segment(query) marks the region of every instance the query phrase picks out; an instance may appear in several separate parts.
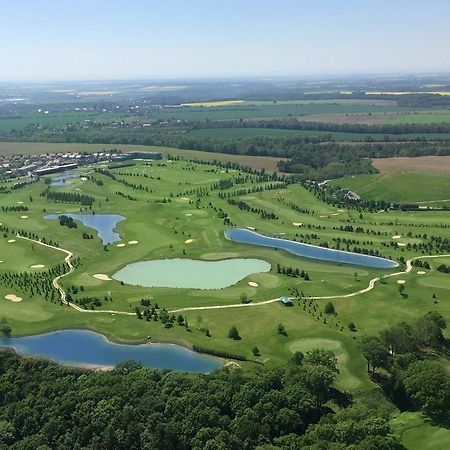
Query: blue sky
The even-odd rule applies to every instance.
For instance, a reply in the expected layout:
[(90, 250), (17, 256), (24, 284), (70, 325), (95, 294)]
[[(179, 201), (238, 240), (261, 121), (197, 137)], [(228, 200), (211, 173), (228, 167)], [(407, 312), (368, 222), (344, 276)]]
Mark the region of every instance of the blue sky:
[(153, 78), (191, 78), (249, 76), (282, 76), (342, 74), (450, 72), (450, 1), (442, 0), (163, 0), (0, 0), (0, 81)]

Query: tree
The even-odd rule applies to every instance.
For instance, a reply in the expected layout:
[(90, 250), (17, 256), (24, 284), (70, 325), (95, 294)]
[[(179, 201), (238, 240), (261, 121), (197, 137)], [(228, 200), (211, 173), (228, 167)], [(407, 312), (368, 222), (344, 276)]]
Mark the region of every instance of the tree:
[(7, 320), (8, 319), (2, 318), (0, 322), (0, 328), (2, 332), (5, 337), (9, 337), (11, 334), (11, 328), (8, 323)]
[(279, 323), (277, 327), (277, 334), (281, 334), (282, 335), (287, 336), (287, 333), (285, 328), (283, 324), (281, 323)]
[(177, 317), (177, 321), (178, 325), (182, 326), (184, 323), (184, 316), (181, 314), (180, 313)]
[(228, 334), (228, 338), (235, 340), (240, 340), (241, 338), (237, 329), (235, 326), (232, 326), (229, 331)]
[(368, 364), (367, 363), (368, 373), (372, 368), (372, 376), (374, 373), (376, 368), (384, 367), (387, 365), (388, 357), (388, 352), (386, 347), (380, 338), (376, 337), (366, 337), (362, 343), (362, 349), (363, 355), (366, 359)]
[(418, 361), (410, 365), (406, 372), (404, 380), (404, 384), (406, 392), (415, 403), (423, 409), (425, 413), (434, 419), (440, 421), (450, 419), (450, 375), (438, 362), (426, 361)]
[(332, 315), (336, 315), (335, 307), (334, 306), (332, 302), (328, 302), (325, 306), (324, 311), (326, 314)]
[(307, 352), (304, 358), (304, 363), (312, 365), (320, 365), (326, 367), (334, 372), (339, 373), (337, 366), (338, 362), (333, 352), (326, 350), (317, 348)]
[(258, 347), (256, 346), (255, 346), (252, 348), (252, 352), (254, 356), (260, 356), (260, 352)]
[(349, 331), (354, 332), (356, 331), (356, 326), (352, 320), (350, 323), (349, 321), (348, 327)]
[(240, 302), (244, 304), (249, 303), (250, 301), (250, 300), (247, 295), (248, 294), (242, 293), (240, 296)]

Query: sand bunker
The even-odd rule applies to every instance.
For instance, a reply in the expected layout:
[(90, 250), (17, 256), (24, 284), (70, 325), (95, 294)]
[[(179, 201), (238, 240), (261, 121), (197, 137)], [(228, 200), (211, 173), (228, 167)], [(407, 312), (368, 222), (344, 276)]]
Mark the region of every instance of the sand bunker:
[(126, 244), (122, 243), (120, 243), (115, 246), (120, 248), (122, 247), (125, 247)]
[(186, 213), (185, 215), (188, 217), (192, 216), (192, 213)]
[(27, 215), (23, 215), (19, 218), (23, 219), (27, 219), (29, 217)]
[(246, 229), (253, 231), (254, 231), (257, 229), (254, 227), (247, 226)]
[(320, 218), (325, 218), (328, 216), (324, 215), (320, 215)]
[(45, 265), (43, 264), (36, 264), (29, 266), (34, 269), (40, 269), (45, 267)]
[(94, 273), (93, 278), (104, 281), (110, 281), (112, 280), (108, 275), (104, 274), (95, 274)]
[(13, 243), (17, 241), (15, 239), (11, 239), (6, 242), (11, 243)]
[(339, 214), (337, 213), (332, 213), (331, 215), (333, 216), (337, 216)]
[(18, 302), (22, 301), (22, 298), (17, 296), (13, 294), (9, 294), (5, 296), (5, 299), (9, 300), (13, 302)]
[(299, 222), (293, 222), (292, 224), (295, 226), (299, 227), (303, 225), (303, 223)]
[(83, 181), (87, 181), (87, 178), (85, 177), (81, 177), (80, 180)]
[(21, 201), (16, 202), (19, 204), (23, 204), (25, 202)]
[(193, 239), (188, 239), (183, 243), (188, 244), (189, 244), (193, 242), (195, 240)]
[(136, 240), (132, 240), (128, 242), (128, 244), (133, 245), (139, 244), (138, 243), (138, 241)]
[(401, 235), (396, 235), (392, 236), (392, 239), (400, 239), (401, 237)]
[(404, 280), (397, 280), (397, 283), (401, 285), (405, 284), (407, 282)]
[(417, 274), (422, 275), (426, 274), (426, 272), (424, 271), (417, 271)]
[(252, 287), (258, 287), (258, 283), (251, 281), (247, 283), (249, 284), (248, 285)]
[(345, 210), (343, 209), (338, 209), (338, 212), (345, 212)]
[(191, 200), (190, 199), (186, 197), (182, 197), (181, 199), (180, 197), (180, 200), (187, 201)]
[(404, 247), (408, 244), (403, 243), (399, 243), (396, 245), (403, 247)]
[(5, 261), (1, 260), (0, 259), (0, 263), (3, 263)]

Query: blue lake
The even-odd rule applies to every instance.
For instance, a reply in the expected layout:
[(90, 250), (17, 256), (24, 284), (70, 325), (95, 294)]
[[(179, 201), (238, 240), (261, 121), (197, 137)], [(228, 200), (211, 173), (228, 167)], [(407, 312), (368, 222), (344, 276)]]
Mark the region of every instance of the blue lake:
[(60, 215), (64, 215), (81, 222), (87, 227), (94, 228), (104, 244), (114, 243), (115, 242), (120, 241), (120, 235), (114, 231), (117, 223), (127, 218), (123, 216), (114, 214), (87, 214), (65, 213), (60, 214), (48, 214), (44, 216), (44, 219), (49, 219), (53, 220), (58, 219)]
[(130, 359), (141, 362), (145, 367), (180, 370), (178, 371), (209, 373), (223, 366), (223, 360), (211, 356), (198, 353), (177, 345), (169, 344), (153, 344), (129, 345), (112, 343), (103, 336), (94, 332), (82, 330), (68, 330), (24, 337), (0, 338), (0, 346), (12, 347), (20, 354), (48, 358), (56, 362), (75, 366), (112, 367), (125, 360)]
[(67, 173), (53, 177), (51, 181), (50, 186), (60, 187), (65, 186), (65, 180), (71, 179), (74, 178), (79, 178), (81, 174), (73, 173)]
[(264, 236), (250, 230), (239, 228), (230, 228), (225, 233), (225, 237), (234, 242), (281, 249), (298, 256), (327, 261), (341, 263), (384, 269), (390, 269), (398, 266), (397, 262), (384, 258), (338, 250), (330, 249), (294, 241)]
[(219, 289), (231, 286), (251, 274), (271, 271), (271, 265), (264, 260), (247, 258), (236, 258), (214, 261), (206, 261), (183, 258), (141, 261), (129, 264), (114, 274), (112, 278), (133, 285), (149, 287), (159, 287), (205, 289)]

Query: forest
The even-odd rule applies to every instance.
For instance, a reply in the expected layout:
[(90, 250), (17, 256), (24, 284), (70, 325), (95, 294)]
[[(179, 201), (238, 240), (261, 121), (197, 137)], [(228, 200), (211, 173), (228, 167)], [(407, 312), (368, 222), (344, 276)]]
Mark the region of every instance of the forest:
[(59, 366), (49, 361), (25, 358), (8, 351), (0, 351), (0, 447), (13, 450), (84, 449), (96, 449), (151, 450), (155, 449), (236, 450), (255, 449), (278, 450), (303, 448), (308, 449), (335, 449), (394, 450), (404, 448), (390, 430), (387, 410), (355, 400), (346, 394), (336, 390), (331, 386), (337, 374), (337, 360), (330, 351), (312, 350), (306, 354), (296, 353), (286, 367), (273, 370), (244, 371), (225, 368), (208, 375), (146, 369), (132, 361), (125, 361), (109, 371), (96, 371)]

